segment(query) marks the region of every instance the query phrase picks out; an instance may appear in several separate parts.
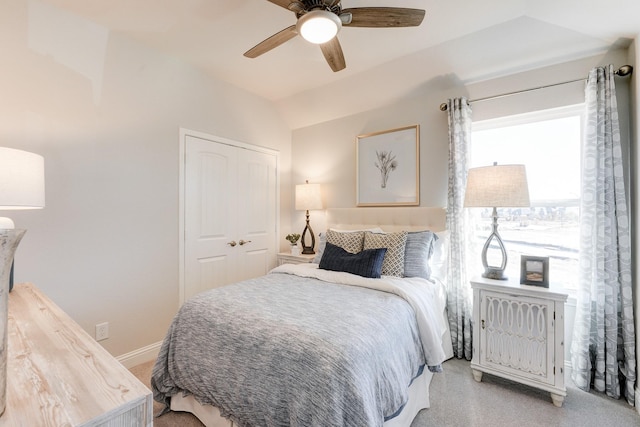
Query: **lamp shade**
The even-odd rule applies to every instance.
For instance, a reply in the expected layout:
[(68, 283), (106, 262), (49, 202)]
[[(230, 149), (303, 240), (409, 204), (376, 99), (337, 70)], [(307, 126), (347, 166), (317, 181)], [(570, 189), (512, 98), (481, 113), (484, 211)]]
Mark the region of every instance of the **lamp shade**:
[(0, 210), (38, 209), (45, 207), (45, 191), (44, 168), (44, 161), (43, 157), (37, 154), (15, 149), (0, 147)]
[(317, 210), (323, 208), (321, 193), (320, 184), (310, 184), (307, 182), (306, 184), (296, 185), (295, 198), (295, 206), (296, 210)]
[(473, 168), (468, 171), (464, 205), (466, 207), (523, 207), (530, 206), (529, 194), (526, 173), (525, 165), (494, 165), (483, 167)]

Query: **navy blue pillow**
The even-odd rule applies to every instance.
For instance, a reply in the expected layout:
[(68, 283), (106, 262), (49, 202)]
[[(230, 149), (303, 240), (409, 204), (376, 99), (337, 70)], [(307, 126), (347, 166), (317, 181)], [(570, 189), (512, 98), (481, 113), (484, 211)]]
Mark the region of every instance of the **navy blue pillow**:
[(355, 254), (348, 252), (340, 247), (327, 242), (318, 268), (327, 270), (345, 272), (369, 278), (380, 278), (385, 254), (388, 248), (367, 249)]

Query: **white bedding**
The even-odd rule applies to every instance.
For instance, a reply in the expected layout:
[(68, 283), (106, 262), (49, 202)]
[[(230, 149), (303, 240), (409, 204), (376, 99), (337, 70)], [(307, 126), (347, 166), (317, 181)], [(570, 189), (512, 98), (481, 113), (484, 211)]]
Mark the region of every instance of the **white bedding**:
[[(384, 422), (383, 427), (406, 427), (410, 425), (420, 410), (430, 408), (430, 399), (429, 386), (434, 374), (426, 369), (409, 387), (409, 396), (407, 404), (398, 416), (390, 420)], [(221, 416), (220, 411), (216, 407), (209, 405), (200, 405), (193, 395), (185, 396), (178, 394), (171, 401), (171, 410), (176, 411), (190, 412), (194, 415), (207, 427), (238, 427), (233, 422)]]
[(388, 276), (384, 276), (380, 279), (371, 279), (351, 274), (319, 269), (317, 264), (310, 263), (306, 264), (284, 264), (272, 270), (271, 273), (285, 273), (305, 277), (309, 277), (329, 282), (355, 286), (359, 286), (390, 293), (400, 296), (408, 302), (416, 313), (416, 318), (426, 362), (429, 367), (439, 366), (447, 357), (442, 347), (442, 337), (446, 330), (445, 320), (442, 315), (446, 302), (445, 291), (443, 287), (434, 282), (419, 278), (400, 278)]
[[(386, 277), (379, 279), (350, 278), (348, 284), (334, 272), (317, 269), (317, 265), (306, 264), (301, 266), (286, 265), (276, 268), (274, 272), (296, 273), (306, 277), (316, 278), (349, 285), (370, 287), (395, 294), (407, 300), (416, 313), (416, 323), (418, 327), (418, 334), (423, 342), (425, 358), (428, 364), (438, 364), (452, 356), (452, 345), (446, 317), (446, 275), (437, 275), (439, 271), (446, 272), (446, 268), (433, 269), (432, 279), (436, 283), (431, 283), (422, 279), (414, 279)], [(336, 227), (342, 229), (351, 229), (370, 228), (372, 223), (387, 231), (416, 230), (427, 229), (437, 231), (444, 230), (445, 209), (439, 208), (410, 207), (404, 208), (331, 209), (327, 210), (325, 219), (327, 227)], [(421, 409), (429, 407), (429, 385), (433, 374), (426, 369), (409, 387), (409, 398), (406, 406), (398, 416), (385, 422), (383, 427), (405, 427), (411, 424), (412, 420)], [(173, 410), (185, 410), (193, 413), (200, 418), (205, 425), (214, 427), (233, 426), (230, 421), (221, 417), (218, 409), (209, 405), (200, 405), (193, 396), (176, 395), (170, 404)], [(427, 298), (434, 297), (438, 304), (426, 303)], [(439, 344), (429, 346), (428, 342)], [(440, 243), (445, 243), (446, 239), (441, 239)], [(446, 262), (446, 249), (443, 253)], [(431, 324), (431, 329), (424, 327)]]

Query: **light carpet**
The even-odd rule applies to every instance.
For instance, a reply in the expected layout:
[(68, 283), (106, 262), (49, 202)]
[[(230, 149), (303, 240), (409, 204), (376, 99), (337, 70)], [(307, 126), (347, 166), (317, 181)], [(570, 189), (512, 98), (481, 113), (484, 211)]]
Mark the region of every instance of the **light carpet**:
[[(435, 374), (431, 386), (431, 407), (420, 412), (410, 427), (431, 427), (435, 426), (458, 427), (512, 426), (525, 427), (555, 426), (564, 427), (613, 427), (640, 426), (640, 415), (624, 401), (611, 399), (605, 395), (597, 393), (586, 393), (572, 386), (570, 378), (563, 407), (558, 408), (553, 405), (548, 393), (493, 376), (485, 374), (480, 384), (473, 379), (468, 361), (453, 359), (444, 363), (444, 373)], [(171, 412), (154, 419), (154, 427), (201, 427), (204, 425), (194, 416), (187, 413)], [(131, 368), (131, 372), (149, 387), (153, 361)], [(158, 414), (163, 407), (160, 403), (154, 401), (154, 414)]]

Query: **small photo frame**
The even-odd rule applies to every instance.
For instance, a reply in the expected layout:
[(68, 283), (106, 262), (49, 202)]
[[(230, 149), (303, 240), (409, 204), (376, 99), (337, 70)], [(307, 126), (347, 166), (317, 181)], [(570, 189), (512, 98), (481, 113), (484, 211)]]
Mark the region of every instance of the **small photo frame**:
[(521, 258), (521, 276), (520, 283), (523, 284), (548, 288), (549, 286), (549, 257), (528, 256), (522, 255)]

